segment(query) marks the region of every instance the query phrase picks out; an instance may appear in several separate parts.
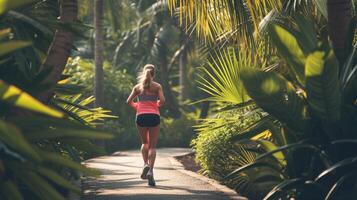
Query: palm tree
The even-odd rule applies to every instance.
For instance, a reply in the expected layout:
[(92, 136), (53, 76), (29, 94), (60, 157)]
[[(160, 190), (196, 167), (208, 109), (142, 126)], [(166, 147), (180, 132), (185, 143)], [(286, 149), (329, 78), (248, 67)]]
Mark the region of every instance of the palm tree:
[(181, 102), (185, 101), (187, 98), (187, 72), (188, 56), (188, 52), (186, 48), (185, 47), (181, 53), (179, 60), (179, 81), (180, 91), (179, 93)]
[(103, 25), (103, 0), (95, 0), (94, 10), (94, 16), (95, 38), (95, 54), (94, 52), (95, 60), (95, 77), (94, 86), (95, 106), (99, 107), (103, 105), (103, 79), (104, 75), (103, 70), (103, 54), (104, 46)]
[[(47, 53), (47, 56), (42, 67), (42, 71), (51, 70), (50, 74), (41, 82), (45, 85), (50, 85), (49, 89), (43, 91), (37, 95), (40, 100), (47, 103), (52, 96), (53, 95), (55, 86), (60, 79), (63, 71), (65, 67), (72, 48), (72, 45), (74, 37), (74, 33), (67, 29), (59, 28), (56, 32), (54, 38), (50, 47)], [(72, 23), (77, 21), (77, 0), (60, 0), (60, 21), (64, 23)]]
[[(231, 42), (237, 40), (241, 45), (242, 41), (246, 45), (254, 46), (255, 42), (258, 37), (253, 36), (255, 31), (258, 31), (259, 25), (265, 23), (273, 18), (271, 14), (272, 10), (276, 10), (285, 14), (283, 15), (293, 15), (299, 12), (304, 13), (304, 15), (313, 17), (320, 15), (328, 19), (329, 34), (333, 44), (335, 53), (339, 59), (340, 63), (343, 63), (347, 49), (346, 44), (347, 35), (346, 34), (350, 24), (352, 16), (352, 0), (307, 1), (288, 0), (284, 1), (276, 0), (258, 1), (242, 0), (238, 1), (222, 0), (195, 1), (191, 0), (180, 1), (179, 5), (176, 0), (168, 0), (168, 5), (170, 10), (179, 9), (180, 20), (181, 24), (186, 24), (190, 26), (196, 27), (197, 34), (205, 40), (211, 41), (215, 41), (223, 39)], [(320, 11), (317, 14), (316, 10)]]

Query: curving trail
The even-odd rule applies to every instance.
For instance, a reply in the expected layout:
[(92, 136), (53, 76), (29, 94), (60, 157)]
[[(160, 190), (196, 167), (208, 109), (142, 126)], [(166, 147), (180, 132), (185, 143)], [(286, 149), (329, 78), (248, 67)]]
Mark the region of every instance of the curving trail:
[[(117, 153), (110, 156), (100, 157), (89, 160), (85, 163), (88, 167), (99, 169), (103, 175), (96, 179), (90, 178), (83, 180), (84, 200), (114, 200), (118, 199), (123, 200), (207, 200), (228, 200), (230, 198), (211, 184), (204, 180), (190, 175), (190, 173), (185, 173), (181, 166), (172, 160), (172, 156), (182, 155), (190, 152), (190, 149), (174, 148), (166, 148), (162, 149), (158, 149), (157, 154), (156, 167), (154, 171), (157, 187), (148, 187), (146, 180), (141, 180), (139, 176), (141, 172), (142, 162), (141, 156), (139, 151), (130, 151)], [(243, 198), (235, 197), (234, 199), (245, 199)]]

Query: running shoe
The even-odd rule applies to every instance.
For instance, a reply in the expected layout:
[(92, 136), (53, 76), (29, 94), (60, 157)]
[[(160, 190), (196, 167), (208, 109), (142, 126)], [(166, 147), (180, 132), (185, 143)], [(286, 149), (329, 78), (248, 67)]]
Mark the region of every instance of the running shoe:
[(147, 173), (148, 185), (151, 186), (156, 186), (156, 184), (154, 179), (153, 172), (151, 170)]
[(146, 164), (145, 164), (143, 168), (142, 173), (140, 177), (142, 178), (140, 179), (147, 179), (147, 175), (150, 169), (150, 166)]

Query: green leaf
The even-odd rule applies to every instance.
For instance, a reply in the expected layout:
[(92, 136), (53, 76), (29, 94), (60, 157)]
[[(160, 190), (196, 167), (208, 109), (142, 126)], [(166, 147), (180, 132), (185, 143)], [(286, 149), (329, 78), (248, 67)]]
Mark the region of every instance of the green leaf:
[(0, 56), (2, 56), (17, 50), (27, 47), (32, 45), (32, 42), (22, 41), (10, 41), (8, 42), (4, 42), (0, 44)]
[(311, 152), (315, 152), (318, 153), (319, 158), (323, 161), (324, 165), (328, 167), (331, 165), (331, 162), (328, 156), (324, 151), (317, 147), (311, 144), (306, 143), (303, 139), (302, 141), (295, 143), (290, 144), (279, 147), (266, 153), (260, 155), (256, 157), (256, 161), (258, 161), (264, 158), (270, 157), (278, 152), (293, 151), (297, 149), (304, 149), (311, 150)]
[(65, 200), (65, 198), (60, 194), (44, 179), (35, 173), (31, 171), (26, 171), (22, 173), (21, 172), (21, 176), (18, 176), (32, 191), (36, 193), (38, 197), (44, 200), (49, 200), (47, 199), (56, 200)]
[(12, 148), (28, 158), (30, 158), (33, 160), (37, 161), (41, 161), (41, 157), (38, 155), (31, 145), (24, 137), (16, 127), (5, 123), (5, 122), (0, 120), (0, 140)]
[(256, 168), (260, 168), (265, 167), (273, 170), (277, 172), (281, 172), (281, 168), (280, 168), (276, 165), (274, 165), (270, 163), (259, 161), (255, 161), (257, 162), (250, 163), (243, 166), (235, 170), (224, 177), (224, 179), (228, 179), (237, 174), (244, 172), (244, 171)]
[(51, 108), (45, 105), (28, 94), (27, 93), (12, 85), (8, 85), (4, 82), (0, 80), (0, 101), (5, 101), (10, 104), (19, 107), (23, 108), (55, 117), (64, 117), (63, 113), (62, 113)]
[(1, 16), (3, 14), (9, 10), (13, 9), (30, 4), (40, 1), (41, 0), (0, 0), (0, 14)]
[(336, 179), (346, 174), (346, 172), (355, 172), (357, 168), (357, 157), (353, 157), (351, 158), (347, 158), (343, 160), (338, 162), (322, 172), (315, 178), (315, 182), (324, 183), (328, 182), (333, 179), (332, 178)]
[[(278, 146), (271, 142), (267, 140), (259, 140), (255, 141), (258, 142), (265, 150), (269, 152), (270, 151), (276, 150), (278, 147)], [(283, 167), (284, 166), (287, 164), (285, 160), (286, 160), (284, 154), (282, 152), (278, 152), (274, 154), (273, 155)]]
[(65, 157), (55, 153), (42, 151), (39, 150), (39, 154), (43, 157), (46, 162), (48, 162), (56, 164), (73, 169), (79, 171), (86, 173), (87, 175), (96, 176), (101, 174), (96, 170), (90, 169)]
[[(10, 157), (13, 159), (20, 160), (18, 161), (25, 162), (25, 159), (20, 155), (16, 152), (15, 152), (12, 150), (11, 150), (8, 148), (7, 147), (1, 140), (0, 143), (0, 152), (1, 152)], [(1, 168), (1, 164), (0, 162), (0, 166)]]
[(290, 179), (283, 182), (274, 187), (264, 198), (264, 200), (272, 200), (279, 199), (278, 196), (282, 194), (280, 193), (286, 192), (290, 189), (300, 187), (304, 185), (306, 180), (307, 179), (301, 178), (298, 178), (294, 179)]
[(50, 180), (63, 187), (79, 194), (81, 193), (80, 189), (72, 185), (69, 181), (65, 179), (60, 175), (54, 171), (52, 170), (41, 167), (36, 170), (43, 176), (44, 176)]
[[(357, 173), (356, 174), (356, 171), (348, 173), (347, 174), (339, 178), (337, 182), (334, 183), (334, 184), (329, 191), (325, 198), (325, 200), (344, 199), (352, 199), (350, 198), (341, 198), (341, 196), (346, 196), (346, 193), (351, 192), (355, 194), (356, 194), (357, 190), (356, 192), (353, 188), (352, 190), (350, 187), (351, 183), (355, 183)], [(348, 190), (346, 192), (346, 188), (350, 188)]]
[(289, 31), (278, 25), (271, 25), (269, 31), (272, 40), (275, 45), (276, 46), (279, 53), (283, 58), (287, 60), (287, 61), (290, 66), (294, 76), (295, 76), (301, 85), (304, 85), (305, 81), (304, 70), (304, 68), (306, 57), (302, 49), (295, 36)]
[(272, 117), (268, 115), (262, 118), (248, 127), (244, 130), (240, 131), (240, 133), (236, 135), (235, 135), (230, 139), (233, 141), (237, 141), (245, 139), (249, 139), (261, 133), (266, 130), (270, 130), (269, 129), (272, 124), (270, 123), (273, 121)]
[(0, 180), (0, 189), (1, 193), (0, 197), (3, 196), (8, 200), (23, 200), (23, 198), (15, 183), (12, 181), (8, 180), (6, 181), (2, 180), (1, 182)]
[(257, 104), (267, 112), (282, 122), (286, 124), (293, 129), (299, 131), (303, 131), (305, 124), (304, 120), (306, 116), (305, 106), (305, 102), (301, 97), (297, 95), (295, 90), (291, 83), (281, 76), (273, 72), (264, 72), (260, 70), (254, 69), (249, 69), (242, 71), (241, 78), (246, 89), (249, 95), (255, 100)]
[(96, 155), (104, 155), (105, 153), (105, 148), (103, 147), (94, 145), (93, 143), (88, 140), (80, 139), (60, 139), (59, 141), (72, 146), (81, 151), (87, 152)]
[(297, 31), (292, 30), (293, 34), (295, 35), (298, 42), (302, 48), (303, 52), (306, 54), (311, 52), (316, 48), (317, 44), (317, 39), (316, 32), (314, 29), (314, 21), (309, 18), (308, 20), (304, 15), (300, 14), (296, 14), (296, 16), (294, 16), (295, 23), (297, 24), (299, 30)]
[(340, 86), (338, 78), (338, 62), (331, 49), (327, 52), (320, 50), (312, 53), (307, 57), (305, 69), (306, 79), (306, 85), (307, 97), (308, 103), (311, 109), (311, 112), (321, 119), (331, 121), (336, 121), (340, 119), (341, 111), (341, 97)]
[(242, 51), (237, 53), (234, 49), (228, 49), (228, 50), (216, 52), (214, 56), (212, 56), (212, 62), (207, 62), (207, 67), (201, 67), (200, 69), (205, 76), (199, 75), (199, 80), (197, 81), (199, 84), (199, 88), (211, 96), (206, 100), (212, 101), (227, 102), (235, 104), (239, 104), (248, 100), (249, 98), (246, 93), (240, 79), (240, 71), (245, 67), (250, 66), (252, 67), (257, 65), (249, 56), (247, 52)]
[(29, 133), (25, 136), (30, 140), (33, 141), (37, 141), (45, 139), (53, 139), (68, 138), (72, 138), (93, 139), (112, 139), (113, 135), (106, 133), (104, 133), (99, 131), (91, 130), (78, 130), (74, 129), (56, 128), (57, 129), (40, 130)]

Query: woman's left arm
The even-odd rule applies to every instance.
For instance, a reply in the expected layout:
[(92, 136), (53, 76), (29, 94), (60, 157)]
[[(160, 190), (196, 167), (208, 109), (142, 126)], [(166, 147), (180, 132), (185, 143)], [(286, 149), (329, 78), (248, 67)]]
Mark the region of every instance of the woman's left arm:
[(136, 109), (137, 107), (137, 103), (136, 103), (133, 101), (134, 99), (138, 94), (136, 87), (135, 86), (132, 90), (132, 91), (128, 98), (126, 102), (129, 106), (131, 106)]

